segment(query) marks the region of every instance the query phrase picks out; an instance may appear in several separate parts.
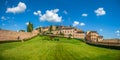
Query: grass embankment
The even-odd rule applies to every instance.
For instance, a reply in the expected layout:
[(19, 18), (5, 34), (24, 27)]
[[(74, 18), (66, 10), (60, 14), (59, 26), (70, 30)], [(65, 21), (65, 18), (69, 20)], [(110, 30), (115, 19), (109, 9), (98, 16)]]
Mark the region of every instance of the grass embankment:
[(120, 60), (120, 50), (116, 50), (104, 48), (97, 47), (88, 45), (78, 40), (72, 39), (70, 40), (66, 38), (59, 38), (59, 41), (48, 41), (47, 38), (49, 37), (43, 36), (38, 36), (34, 38), (24, 42), (24, 43), (19, 42), (15, 42), (5, 43), (0, 44), (0, 60)]

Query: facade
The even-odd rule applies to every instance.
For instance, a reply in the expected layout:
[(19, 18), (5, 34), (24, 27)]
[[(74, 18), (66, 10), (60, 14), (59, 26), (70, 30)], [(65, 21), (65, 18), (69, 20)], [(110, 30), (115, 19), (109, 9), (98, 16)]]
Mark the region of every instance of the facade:
[(56, 26), (52, 26), (52, 30), (55, 31), (56, 30)]
[(32, 33), (35, 34), (39, 34), (39, 31), (37, 30), (33, 30)]
[(74, 36), (74, 28), (70, 28), (66, 27), (67, 28), (62, 28), (61, 31), (61, 33), (65, 34), (64, 35), (64, 37), (69, 37), (73, 38)]
[(99, 42), (103, 41), (103, 36), (98, 36), (98, 42)]
[(53, 34), (58, 35), (59, 34), (63, 34), (64, 38), (65, 37), (77, 38), (84, 39), (85, 35), (83, 31), (72, 27), (69, 27), (61, 26), (61, 28), (57, 30), (53, 31)]
[(60, 34), (60, 30), (56, 30), (51, 32), (55, 35), (59, 35)]
[(86, 32), (86, 37), (85, 37), (87, 41), (96, 42), (102, 41), (103, 40), (103, 36), (99, 36), (99, 34), (95, 31), (90, 31)]
[(74, 38), (78, 38), (83, 39), (85, 38), (85, 33), (82, 31), (76, 31), (74, 34)]
[[(41, 27), (41, 31), (44, 32), (48, 32), (50, 27), (50, 26), (46, 27)], [(52, 30), (55, 31), (56, 30), (56, 26), (52, 26)]]
[[(102, 41), (103, 40), (103, 36), (99, 36), (99, 34), (95, 31), (87, 31), (85, 36), (85, 33), (83, 31), (73, 27), (65, 26), (52, 26), (52, 32), (50, 32), (54, 35), (63, 35), (63, 37), (69, 37), (73, 38), (86, 39), (87, 41), (98, 42)], [(41, 29), (43, 33), (45, 32), (49, 32), (49, 28), (51, 27), (42, 27), (42, 29)]]
[(49, 29), (49, 27), (42, 27), (41, 30), (43, 32), (47, 32)]

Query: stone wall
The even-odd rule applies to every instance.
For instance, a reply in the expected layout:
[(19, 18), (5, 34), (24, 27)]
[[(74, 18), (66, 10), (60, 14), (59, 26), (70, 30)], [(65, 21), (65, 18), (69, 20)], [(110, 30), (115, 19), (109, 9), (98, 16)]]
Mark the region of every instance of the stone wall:
[(18, 40), (27, 39), (32, 37), (38, 34), (36, 31), (31, 32), (33, 33), (29, 32), (19, 32), (6, 30), (0, 30), (0, 41), (14, 41)]
[(118, 39), (104, 39), (106, 40), (102, 40), (101, 43), (110, 43), (108, 44), (112, 43), (110, 44), (116, 44), (114, 43), (119, 44), (120, 44), (120, 40)]

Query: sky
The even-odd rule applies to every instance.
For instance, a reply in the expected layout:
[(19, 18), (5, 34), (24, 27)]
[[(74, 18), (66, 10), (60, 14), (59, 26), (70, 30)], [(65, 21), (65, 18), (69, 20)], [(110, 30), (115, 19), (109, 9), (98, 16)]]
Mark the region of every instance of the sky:
[(72, 26), (82, 30), (86, 32), (87, 31), (97, 31), (100, 35), (105, 36), (103, 37), (107, 39), (110, 38), (120, 38), (120, 0), (0, 0), (0, 28), (6, 30), (11, 30), (15, 31), (20, 30), (26, 30), (26, 27), (29, 21), (33, 23), (35, 29), (36, 28), (40, 26), (42, 26), (57, 25)]

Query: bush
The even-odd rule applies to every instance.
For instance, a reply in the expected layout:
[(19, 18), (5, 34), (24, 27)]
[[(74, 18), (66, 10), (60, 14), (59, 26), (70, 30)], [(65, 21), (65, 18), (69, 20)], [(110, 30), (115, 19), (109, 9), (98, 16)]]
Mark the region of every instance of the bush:
[(57, 38), (53, 39), (56, 41), (59, 41), (59, 39)]

